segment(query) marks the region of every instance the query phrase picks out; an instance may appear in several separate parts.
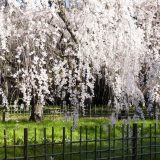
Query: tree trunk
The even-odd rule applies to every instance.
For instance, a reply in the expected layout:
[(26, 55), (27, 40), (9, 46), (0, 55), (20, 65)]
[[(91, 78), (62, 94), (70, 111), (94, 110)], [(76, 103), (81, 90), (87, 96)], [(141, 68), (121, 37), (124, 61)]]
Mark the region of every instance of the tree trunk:
[(2, 121), (5, 122), (6, 120), (6, 113), (5, 108), (4, 106), (2, 117)]
[(29, 120), (31, 121), (38, 122), (42, 120), (43, 116), (43, 105), (32, 105), (31, 110), (31, 115)]
[[(6, 103), (3, 108), (2, 121), (5, 122), (8, 120), (8, 117), (6, 117), (6, 112), (7, 108), (6, 107)], [(5, 84), (5, 94), (7, 98), (8, 96), (8, 89), (9, 91), (8, 86), (8, 81), (6, 81)]]
[[(31, 121), (38, 122), (42, 120), (43, 116), (43, 105), (39, 104), (36, 103), (38, 103), (37, 99), (38, 100), (37, 94), (36, 96), (33, 96), (31, 102), (31, 115), (29, 120)], [(32, 91), (33, 95), (35, 94), (34, 88)]]

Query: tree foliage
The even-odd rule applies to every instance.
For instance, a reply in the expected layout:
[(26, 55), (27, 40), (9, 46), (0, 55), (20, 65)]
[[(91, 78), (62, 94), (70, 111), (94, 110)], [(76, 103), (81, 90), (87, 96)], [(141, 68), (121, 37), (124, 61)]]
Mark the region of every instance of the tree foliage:
[(61, 103), (67, 104), (84, 108), (85, 103), (94, 101), (97, 97), (97, 88), (103, 80), (103, 86), (99, 87), (106, 93), (102, 94), (104, 103), (111, 103), (118, 110), (123, 108), (127, 109), (131, 105), (139, 106), (144, 105), (151, 109), (154, 102), (159, 103), (160, 86), (159, 82), (160, 74), (160, 46), (159, 42), (160, 36), (160, 5), (158, 0), (144, 0), (140, 1), (136, 0), (102, 0), (72, 0), (67, 6), (60, 0), (53, 0), (48, 2), (48, 0), (34, 0), (36, 1), (25, 0), (20, 3), (15, 0), (8, 0), (7, 5), (2, 4), (0, 14), (0, 70), (1, 76), (0, 93), (2, 97), (2, 103), (6, 106), (14, 101), (18, 102), (21, 97), (26, 105), (34, 104), (45, 105), (46, 102)]

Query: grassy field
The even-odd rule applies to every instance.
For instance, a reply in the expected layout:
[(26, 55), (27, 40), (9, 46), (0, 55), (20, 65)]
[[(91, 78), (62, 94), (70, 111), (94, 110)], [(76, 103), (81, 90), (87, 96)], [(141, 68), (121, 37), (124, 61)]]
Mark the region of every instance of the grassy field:
[[(57, 116), (59, 117), (46, 116), (42, 122), (38, 122), (38, 123), (28, 121), (27, 116), (25, 118), (24, 116), (20, 117), (20, 115), (16, 120), (16, 116), (13, 116), (11, 121), (5, 122), (0, 122), (0, 131), (1, 129), (0, 136), (0, 144), (3, 144), (3, 139), (4, 135), (3, 134), (3, 130), (6, 129), (7, 135), (7, 140), (8, 144), (13, 143), (13, 130), (15, 130), (17, 143), (23, 141), (23, 136), (24, 128), (28, 128), (29, 130), (29, 141), (33, 142), (31, 141), (34, 139), (34, 135), (35, 129), (36, 127), (37, 137), (37, 142), (41, 142), (43, 139), (43, 131), (45, 127), (47, 131), (48, 140), (50, 140), (52, 132), (52, 127), (54, 127), (54, 133), (55, 141), (57, 142), (62, 140), (63, 127), (67, 128), (66, 129), (66, 138), (70, 136), (70, 130), (73, 125), (73, 123), (72, 119), (68, 119), (68, 121), (65, 121), (63, 117)], [(74, 129), (75, 128), (72, 129), (73, 133), (73, 140), (78, 140), (79, 138), (79, 127), (82, 126), (82, 137), (85, 133), (84, 131), (87, 126), (88, 130), (88, 138), (92, 139), (93, 137), (94, 139), (94, 132), (95, 126), (100, 126), (103, 128), (103, 132), (107, 133), (108, 125), (111, 125), (111, 129), (113, 126), (109, 118), (80, 118), (78, 122), (78, 127)], [(131, 128), (133, 123), (138, 123), (140, 127), (143, 122), (144, 126), (144, 135), (147, 135), (149, 132), (149, 125), (152, 124), (157, 124), (157, 130), (160, 134), (160, 127), (159, 122), (157, 123), (157, 122), (153, 120), (137, 121), (136, 122), (132, 120), (129, 121), (125, 120), (120, 120), (122, 121), (117, 121), (115, 131), (115, 136), (117, 137), (121, 137), (122, 133), (122, 125), (126, 125), (128, 124)], [(141, 129), (139, 127), (139, 131), (139, 133)], [(105, 134), (102, 135), (106, 136)], [(111, 134), (112, 136), (112, 131)]]
[[(132, 140), (126, 141), (123, 145), (121, 140), (122, 136), (127, 137), (127, 124), (129, 128), (128, 136), (131, 137), (133, 133), (132, 134), (132, 129), (133, 123), (137, 123), (139, 127), (138, 128), (138, 136), (140, 137), (142, 132), (141, 131), (143, 122), (143, 137), (145, 137), (142, 144), (146, 146), (151, 143), (149, 137), (151, 132), (153, 138), (151, 138), (153, 145), (154, 145), (155, 137), (154, 139), (155, 131), (156, 127), (156, 134), (160, 136), (160, 123), (153, 120), (151, 121), (148, 120), (144, 121), (125, 121), (127, 120), (117, 121), (115, 129), (111, 122), (108, 118), (80, 118), (78, 124), (78, 128), (72, 128), (72, 141), (77, 141), (82, 140), (81, 146), (79, 146), (79, 142), (72, 144), (72, 151), (77, 152), (81, 150), (85, 150), (86, 144), (85, 139), (86, 141), (86, 127), (87, 129), (87, 139), (94, 142), (88, 142), (87, 146), (89, 151), (94, 151), (87, 154), (83, 154), (77, 153), (79, 154), (72, 155), (72, 160), (86, 159), (85, 158), (87, 155), (90, 160), (94, 159), (95, 141), (95, 126), (97, 126), (97, 139), (108, 139), (108, 125), (110, 125), (111, 147), (112, 149), (116, 148), (117, 150), (111, 153), (112, 156), (122, 154), (122, 144), (126, 153), (127, 143), (131, 146)], [(7, 149), (7, 153), (8, 157), (16, 156), (23, 157), (23, 147), (18, 147), (19, 145), (23, 145), (24, 133), (24, 128), (28, 128), (28, 141), (30, 145), (35, 143), (40, 144), (44, 143), (44, 128), (46, 128), (46, 135), (48, 145), (47, 146), (47, 153), (51, 153), (52, 148), (53, 146), (49, 143), (52, 142), (52, 126), (54, 129), (54, 142), (59, 143), (57, 142), (62, 142), (63, 136), (63, 126), (66, 130), (65, 141), (66, 141), (65, 150), (69, 152), (71, 148), (70, 142), (71, 136), (71, 128), (73, 125), (72, 119), (68, 119), (66, 122), (63, 117), (58, 116), (56, 117), (50, 116), (46, 116), (42, 122), (37, 123), (28, 121), (28, 117), (17, 115), (19, 116), (13, 116), (10, 121), (4, 123), (0, 122), (0, 147), (1, 145), (0, 152), (0, 159), (4, 159), (4, 148), (3, 150), (4, 137), (3, 130), (6, 129), (6, 133), (7, 145), (11, 145), (15, 144), (18, 146), (14, 148)], [(44, 144), (36, 148), (36, 153), (34, 153), (34, 146), (29, 148), (29, 155), (35, 155), (33, 154), (39, 155), (45, 152)], [(58, 144), (54, 146), (54, 152), (61, 153), (63, 148), (62, 144)], [(150, 148), (145, 147), (142, 152), (151, 152), (151, 150), (154, 150), (154, 147), (150, 149)], [(108, 148), (108, 142), (104, 141), (101, 145), (102, 148)], [(103, 157), (107, 157), (108, 153), (106, 151), (101, 153)], [(62, 160), (62, 155), (58, 155), (56, 160)], [(160, 145), (160, 137), (156, 140)], [(101, 147), (99, 142), (98, 142), (97, 148)], [(36, 142), (35, 139), (35, 127), (36, 129)], [(139, 139), (138, 143), (140, 146), (141, 139)], [(131, 152), (128, 145), (128, 153)], [(71, 158), (69, 154), (67, 160)], [(147, 160), (147, 154), (146, 159), (145, 156), (142, 158)], [(14, 149), (16, 153), (14, 156)], [(118, 140), (114, 141), (114, 139), (115, 138)], [(80, 132), (80, 126), (82, 127)], [(100, 125), (102, 130), (100, 131)], [(81, 131), (81, 137), (79, 136)], [(152, 124), (151, 129), (150, 124)], [(160, 148), (157, 150), (160, 151)]]
[[(5, 129), (6, 129), (7, 135), (8, 140), (7, 138), (8, 143), (13, 143), (13, 130), (15, 130), (16, 134), (16, 141), (20, 143), (21, 139), (23, 142), (23, 134), (24, 128), (28, 128), (29, 130), (29, 141), (33, 142), (31, 141), (34, 139), (34, 135), (35, 129), (36, 127), (37, 137), (37, 142), (39, 142), (43, 141), (43, 131), (45, 127), (47, 131), (48, 141), (51, 137), (52, 132), (52, 127), (54, 127), (55, 135), (54, 134), (56, 143), (57, 142), (62, 140), (63, 127), (67, 128), (66, 129), (66, 139), (70, 134), (70, 130), (73, 125), (73, 121), (70, 119), (67, 121), (65, 121), (63, 117), (58, 117), (46, 116), (42, 122), (38, 122), (38, 123), (28, 121), (27, 118), (23, 117), (19, 117), (18, 120), (13, 120), (15, 118), (13, 118), (12, 117), (12, 121), (4, 122), (6, 123), (0, 122), (0, 130), (2, 131)], [(95, 126), (100, 126), (100, 125), (104, 126), (104, 128), (110, 123), (109, 119), (105, 118), (98, 118), (94, 119), (90, 118), (81, 118), (83, 119), (79, 119), (78, 126), (78, 128), (77, 129), (73, 129), (73, 140), (78, 140), (79, 138), (79, 126), (83, 126), (83, 129), (86, 125), (89, 129), (89, 133), (88, 134), (89, 138), (93, 138), (92, 134)], [(3, 133), (4, 132), (0, 132), (0, 144), (3, 144)]]

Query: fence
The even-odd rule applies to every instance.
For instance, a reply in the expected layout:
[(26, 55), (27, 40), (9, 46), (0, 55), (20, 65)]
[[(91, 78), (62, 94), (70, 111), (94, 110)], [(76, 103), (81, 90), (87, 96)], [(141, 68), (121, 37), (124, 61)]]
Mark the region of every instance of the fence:
[[(85, 114), (83, 114), (82, 108), (79, 108), (79, 112), (78, 112), (80, 117), (111, 117), (112, 113), (116, 111), (114, 111), (112, 110), (114, 109), (108, 106), (102, 106), (104, 105), (99, 106), (93, 105), (95, 106), (89, 105), (85, 108)], [(46, 106), (45, 108), (44, 106), (43, 114), (46, 115), (52, 115), (53, 117), (59, 115), (61, 116), (66, 115), (72, 117), (73, 115), (73, 110), (75, 109), (69, 106), (63, 106), (65, 107), (59, 106)], [(22, 116), (29, 116), (31, 113), (31, 108), (25, 109), (27, 108), (21, 108), (19, 105), (16, 109), (12, 106), (10, 106), (6, 113), (6, 118), (8, 113), (9, 114), (9, 118), (12, 119), (11, 115)], [(135, 108), (131, 108), (128, 112), (124, 110), (121, 111), (116, 115), (117, 119), (128, 119), (128, 117), (133, 118), (133, 117), (135, 113)], [(146, 110), (144, 108), (143, 110), (144, 114), (144, 118), (147, 119), (160, 119), (160, 116), (159, 111), (157, 111), (156, 107), (154, 107), (154, 111), (152, 115), (152, 116), (148, 114)], [(0, 112), (2, 115), (3, 111), (3, 107), (1, 106), (0, 106)]]
[[(89, 105), (85, 107), (85, 112), (84, 116), (83, 113), (82, 108), (79, 108), (79, 112), (80, 116), (95, 117), (103, 117), (110, 116), (112, 114), (113, 110), (111, 107), (103, 105), (98, 106), (96, 105)], [(56, 115), (60, 115), (66, 112), (72, 113), (74, 109), (73, 107), (67, 106), (45, 106), (44, 109), (44, 114), (47, 115), (55, 114)], [(31, 107), (27, 108), (23, 107), (22, 109), (20, 105), (15, 109), (13, 105), (10, 105), (8, 110), (6, 111), (10, 114), (19, 114), (26, 115), (30, 114), (31, 110)], [(126, 112), (119, 113), (122, 115), (120, 116), (133, 116), (134, 112), (135, 111), (130, 111), (128, 113)], [(0, 106), (0, 112), (3, 112), (3, 106)]]
[(93, 127), (94, 128), (82, 127), (78, 128), (79, 137), (78, 140), (74, 139), (74, 130), (72, 127), (68, 130), (67, 128), (63, 128), (62, 133), (61, 140), (57, 140), (56, 135), (56, 131), (52, 128), (51, 132), (47, 132), (46, 128), (43, 129), (43, 138), (42, 143), (38, 143), (37, 129), (34, 130), (34, 135), (32, 141), (29, 137), (29, 129), (25, 128), (24, 131), (23, 141), (19, 144), (17, 144), (16, 135), (15, 129), (13, 132), (13, 144), (10, 142), (8, 142), (7, 130), (4, 130), (4, 144), (0, 148), (0, 159), (7, 160), (18, 160), (22, 159), (27, 160), (35, 159), (40, 160), (114, 160), (149, 160), (160, 160), (160, 127), (156, 124), (146, 126), (143, 124), (133, 124), (131, 127), (129, 124), (125, 125), (124, 124), (121, 126), (112, 125)]

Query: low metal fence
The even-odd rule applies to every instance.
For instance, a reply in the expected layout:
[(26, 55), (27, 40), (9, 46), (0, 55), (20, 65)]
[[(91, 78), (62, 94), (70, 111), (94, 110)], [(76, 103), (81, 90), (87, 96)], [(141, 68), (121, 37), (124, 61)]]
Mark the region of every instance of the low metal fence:
[[(112, 108), (107, 106), (102, 106), (90, 105), (86, 107), (85, 108), (85, 113), (83, 113), (82, 108), (78, 108), (80, 109), (78, 110), (79, 116), (88, 117), (109, 117), (113, 113), (113, 109)], [(59, 106), (45, 106), (43, 110), (44, 115), (62, 115), (66, 113), (67, 113), (71, 115), (73, 114), (74, 108), (69, 106), (63, 106), (65, 107)], [(18, 115), (17, 114), (26, 116), (31, 114), (31, 107), (27, 108), (21, 108), (21, 106), (17, 106), (15, 109), (12, 105), (10, 105), (8, 110), (5, 111), (6, 113), (14, 115)], [(131, 116), (131, 118), (134, 114), (133, 110), (132, 112), (125, 113), (121, 112), (119, 114), (121, 118), (127, 118), (125, 117)], [(3, 112), (4, 110), (3, 106), (0, 106), (0, 112)]]
[(18, 144), (15, 130), (13, 130), (13, 139), (12, 143), (8, 142), (8, 138), (7, 130), (4, 130), (4, 135), (3, 146), (1, 143), (0, 150), (0, 160), (21, 160), (19, 159), (29, 160), (33, 159), (40, 160), (114, 160), (160, 160), (160, 127), (156, 124), (151, 124), (147, 127), (143, 124), (136, 124), (130, 125), (128, 124), (124, 125), (124, 124), (120, 126), (113, 125), (101, 126), (96, 126), (91, 128), (85, 127), (81, 127), (77, 128), (79, 137), (76, 141), (74, 138), (74, 128), (72, 127), (68, 129), (64, 127), (62, 130), (62, 135), (60, 140), (57, 140), (56, 135), (56, 131), (53, 127), (49, 132), (45, 127), (43, 130), (43, 135), (42, 144), (36, 139), (38, 138), (36, 129), (34, 130), (34, 134), (31, 141), (30, 136), (30, 130), (27, 128), (24, 129), (24, 134), (22, 142)]
[[(89, 118), (96, 117), (106, 117), (110, 118), (113, 116), (112, 114), (114, 113), (114, 117), (116, 117), (116, 119), (130, 119), (134, 118), (135, 112), (134, 110), (129, 110), (128, 112), (124, 111), (120, 111), (120, 112), (115, 114), (115, 112), (113, 109), (106, 106), (89, 106), (85, 109), (85, 113), (84, 114), (81, 108), (80, 108), (78, 112), (78, 116), (81, 117), (91, 117)], [(54, 107), (50, 106), (49, 107), (45, 106), (43, 110), (43, 115), (48, 116), (46, 115), (57, 116), (62, 116), (67, 117), (65, 116), (73, 117), (73, 114), (74, 108), (72, 108), (68, 106), (63, 107), (59, 106)], [(20, 116), (22, 119), (22, 116), (27, 117), (25, 116), (30, 116), (31, 112), (31, 108), (25, 109), (27, 108), (23, 108), (17, 107), (16, 109), (13, 107), (9, 107), (9, 109), (5, 111), (6, 119), (12, 120), (13, 117), (14, 119), (14, 116)], [(154, 114), (151, 116), (144, 111), (144, 118), (147, 119), (160, 119), (160, 113), (158, 112)], [(4, 111), (2, 106), (1, 108), (0, 106), (0, 114), (2, 115)], [(140, 116), (139, 118), (141, 118)]]

